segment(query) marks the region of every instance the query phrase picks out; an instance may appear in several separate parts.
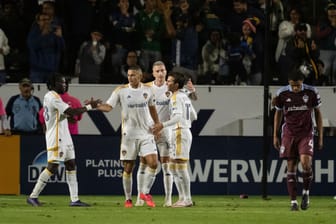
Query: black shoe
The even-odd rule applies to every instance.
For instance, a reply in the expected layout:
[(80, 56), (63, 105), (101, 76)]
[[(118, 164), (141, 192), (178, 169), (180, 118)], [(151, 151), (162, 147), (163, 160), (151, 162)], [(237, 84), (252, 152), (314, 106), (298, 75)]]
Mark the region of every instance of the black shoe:
[(296, 203), (292, 203), (291, 206), (291, 211), (299, 211), (298, 204)]
[(305, 194), (303, 194), (301, 204), (301, 209), (303, 210), (307, 210), (309, 206), (309, 195)]

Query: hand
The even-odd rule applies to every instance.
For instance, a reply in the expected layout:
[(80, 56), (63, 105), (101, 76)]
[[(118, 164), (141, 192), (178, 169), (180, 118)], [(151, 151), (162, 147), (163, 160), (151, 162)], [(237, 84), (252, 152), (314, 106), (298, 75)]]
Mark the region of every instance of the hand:
[(160, 134), (160, 132), (163, 128), (163, 124), (161, 123), (157, 123), (153, 125), (151, 129), (152, 133), (156, 136), (159, 136)]
[(90, 104), (92, 108), (97, 108), (99, 105), (100, 104), (102, 103), (102, 100), (99, 99), (95, 100), (94, 99), (92, 96), (90, 100), (85, 100), (84, 103), (86, 105)]
[(278, 137), (276, 136), (274, 137), (273, 138), (273, 145), (275, 149), (279, 151), (280, 149), (280, 141)]
[(192, 82), (190, 78), (189, 78), (187, 82), (186, 87), (190, 92), (195, 92), (195, 87), (194, 87)]

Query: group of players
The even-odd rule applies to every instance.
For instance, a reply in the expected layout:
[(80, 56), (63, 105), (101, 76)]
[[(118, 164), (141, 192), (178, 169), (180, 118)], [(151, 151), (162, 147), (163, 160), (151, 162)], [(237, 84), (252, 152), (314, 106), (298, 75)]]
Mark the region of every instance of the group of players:
[[(188, 171), (188, 163), (192, 137), (190, 130), (191, 122), (198, 118), (190, 99), (196, 99), (195, 90), (190, 79), (185, 90), (186, 79), (183, 74), (176, 72), (167, 73), (164, 63), (159, 61), (153, 64), (153, 75), (156, 80), (145, 84), (141, 82), (142, 74), (141, 68), (136, 66), (128, 68), (128, 79), (129, 83), (116, 88), (105, 103), (100, 100), (87, 100), (85, 107), (74, 109), (62, 101), (59, 95), (65, 91), (66, 81), (64, 77), (59, 75), (53, 76), (48, 85), (51, 90), (44, 96), (44, 117), (46, 124), (46, 138), (48, 154), (48, 166), (40, 175), (32, 192), (27, 199), (28, 203), (34, 206), (41, 206), (38, 197), (49, 179), (56, 171), (60, 162), (64, 162), (66, 169), (66, 178), (69, 188), (71, 201), (69, 206), (90, 206), (78, 199), (78, 187), (76, 174), (75, 155), (73, 143), (68, 128), (67, 117), (83, 113), (92, 109), (108, 112), (117, 106), (121, 105), (122, 121), (122, 131), (120, 153), (120, 158), (123, 162), (124, 166), (122, 181), (125, 197), (124, 207), (128, 208), (133, 207), (132, 196), (132, 174), (137, 157), (141, 157), (137, 174), (138, 197), (135, 206), (143, 206), (145, 202), (150, 207), (156, 206), (150, 194), (151, 187), (154, 183), (158, 167), (158, 150), (160, 157), (164, 180), (165, 200), (163, 206), (168, 207), (189, 207), (193, 205), (190, 189), (190, 179)], [(279, 152), (280, 157), (287, 159), (287, 187), (291, 202), (291, 211), (299, 211), (297, 199), (297, 173), (299, 162), (302, 166), (302, 194), (301, 209), (306, 210), (309, 206), (309, 191), (313, 179), (312, 162), (314, 147), (314, 127), (312, 117), (315, 116), (317, 136), (317, 149), (323, 149), (323, 134), (322, 115), (320, 109), (321, 101), (319, 93), (315, 87), (304, 84), (304, 76), (300, 70), (295, 69), (287, 75), (289, 84), (279, 89), (273, 101), (276, 111), (274, 116), (273, 145)], [(174, 182), (179, 196), (178, 202), (172, 203), (172, 192)]]
[[(46, 138), (48, 154), (48, 166), (40, 175), (31, 194), (27, 199), (27, 203), (36, 206), (42, 206), (38, 198), (50, 178), (57, 170), (60, 163), (64, 162), (66, 170), (66, 179), (69, 189), (71, 202), (69, 206), (88, 206), (90, 205), (79, 200), (74, 148), (67, 124), (67, 118), (94, 109), (105, 112), (109, 112), (119, 104), (121, 108), (122, 130), (120, 153), (120, 159), (123, 163), (124, 168), (122, 182), (125, 198), (124, 206), (128, 208), (133, 207), (132, 196), (133, 171), (138, 155), (140, 159), (137, 175), (138, 197), (135, 206), (143, 206), (145, 202), (150, 207), (156, 206), (150, 194), (151, 187), (154, 183), (159, 163), (162, 167), (165, 193), (164, 207), (189, 207), (193, 205), (190, 189), (190, 179), (188, 171), (188, 162), (192, 139), (190, 128), (192, 121), (197, 119), (197, 114), (190, 100), (197, 99), (196, 93), (191, 80), (187, 80), (183, 74), (176, 72), (167, 73), (164, 62), (158, 61), (153, 64), (153, 75), (155, 80), (149, 83), (141, 83), (142, 71), (140, 67), (136, 66), (128, 68), (128, 79), (129, 83), (118, 87), (114, 90), (108, 100), (104, 103), (100, 100), (91, 99), (86, 101), (86, 107), (73, 109), (63, 102), (59, 95), (65, 91), (66, 81), (62, 75), (54, 75), (48, 84), (49, 90), (44, 97), (44, 117), (46, 124)], [(173, 183), (175, 184), (179, 197), (178, 202), (172, 203), (172, 195)], [(158, 150), (159, 152), (161, 163), (158, 162)]]

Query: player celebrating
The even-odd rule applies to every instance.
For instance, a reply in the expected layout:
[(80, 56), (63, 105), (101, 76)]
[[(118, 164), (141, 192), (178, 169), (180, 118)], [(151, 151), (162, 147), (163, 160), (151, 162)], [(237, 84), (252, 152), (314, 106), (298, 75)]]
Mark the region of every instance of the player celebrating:
[(76, 170), (74, 146), (72, 140), (68, 127), (68, 122), (67, 117), (81, 114), (93, 108), (96, 108), (100, 101), (91, 99), (85, 107), (73, 109), (67, 103), (63, 102), (59, 94), (65, 93), (66, 87), (66, 80), (62, 75), (56, 74), (51, 77), (51, 78), (47, 86), (49, 90), (45, 95), (43, 104), (44, 108), (44, 116), (46, 127), (45, 135), (48, 154), (47, 153), (48, 160), (48, 164), (47, 168), (43, 170), (39, 177), (31, 194), (27, 199), (27, 203), (33, 206), (41, 206), (38, 197), (46, 185), (50, 177), (57, 172), (60, 163), (64, 162), (66, 170), (66, 179), (69, 188), (71, 201), (69, 206), (89, 206), (89, 205), (79, 200), (78, 195), (78, 187)]
[(152, 197), (149, 192), (155, 180), (157, 164), (157, 150), (154, 139), (154, 135), (152, 134), (150, 129), (153, 124), (158, 122), (158, 117), (155, 106), (154, 95), (150, 87), (140, 82), (142, 75), (142, 69), (138, 66), (133, 66), (128, 69), (128, 84), (121, 86), (115, 89), (110, 97), (105, 104), (100, 104), (97, 109), (105, 112), (109, 112), (119, 104), (121, 106), (122, 120), (122, 135), (120, 153), (120, 160), (122, 160), (124, 165), (123, 178), (123, 186), (126, 200), (124, 205), (128, 208), (133, 206), (131, 197), (132, 195), (132, 173), (137, 155), (139, 155), (143, 157), (147, 165), (144, 176), (144, 186), (140, 194), (140, 198), (146, 202), (148, 206), (155, 207), (155, 203), (152, 201)]
[[(303, 169), (302, 173), (303, 183), (301, 209), (306, 210), (309, 205), (309, 196), (310, 186), (313, 178), (312, 163), (314, 141), (313, 136), (313, 125), (312, 116), (314, 113), (316, 122), (318, 134), (318, 149), (322, 149), (323, 143), (323, 129), (321, 112), (319, 108), (321, 104), (320, 96), (316, 88), (305, 84), (303, 84), (304, 76), (299, 70), (294, 69), (289, 75), (288, 79), (289, 85), (283, 87), (278, 90), (275, 100), (275, 106), (276, 110), (274, 118), (273, 145), (278, 151), (279, 149), (280, 158), (287, 158), (287, 187), (291, 201), (291, 210), (294, 211), (299, 210), (296, 198), (297, 194), (297, 179), (296, 175), (299, 161), (300, 161)], [(284, 116), (284, 123), (282, 126), (282, 135), (281, 146), (278, 133), (281, 123), (283, 114)]]
[(179, 200), (171, 206), (174, 207), (189, 207), (193, 205), (191, 198), (190, 185), (190, 177), (187, 168), (192, 139), (192, 135), (190, 130), (192, 121), (197, 119), (197, 114), (194, 109), (189, 98), (182, 90), (185, 83), (185, 78), (183, 74), (175, 72), (168, 74), (167, 84), (169, 92), (171, 91), (169, 107), (170, 115), (170, 119), (161, 123), (155, 124), (152, 129), (154, 134), (159, 133), (164, 128), (168, 127), (172, 129), (172, 151), (170, 155), (170, 169), (174, 177), (174, 181), (178, 191), (179, 196)]

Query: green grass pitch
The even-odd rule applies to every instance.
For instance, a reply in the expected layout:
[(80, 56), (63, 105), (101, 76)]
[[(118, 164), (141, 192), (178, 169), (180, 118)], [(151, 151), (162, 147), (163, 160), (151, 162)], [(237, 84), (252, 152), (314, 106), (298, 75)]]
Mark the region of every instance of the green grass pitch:
[[(91, 207), (69, 207), (69, 196), (52, 196), (40, 195), (40, 201), (45, 204), (41, 207), (33, 207), (27, 204), (25, 195), (18, 196), (0, 195), (0, 224), (34, 224), (38, 223), (51, 224), (92, 224), (106, 224), (110, 223), (139, 224), (190, 224), (188, 223), (211, 224), (246, 224), (255, 223), (262, 224), (266, 223), (277, 224), (296, 224), (305, 223), (324, 224), (336, 222), (336, 200), (331, 196), (311, 196), (310, 201), (310, 208), (305, 211), (299, 211), (293, 212), (289, 210), (289, 203), (288, 196), (269, 196), (269, 200), (265, 200), (260, 196), (251, 196), (246, 199), (241, 199), (238, 195), (196, 196), (192, 196), (196, 206), (188, 208), (162, 208), (163, 196), (159, 195), (154, 195), (154, 200), (158, 206), (154, 208), (144, 207), (123, 208), (124, 197), (111, 195), (105, 196), (89, 196), (85, 195), (81, 196), (81, 200), (91, 204)], [(134, 195), (133, 202), (136, 199)]]

